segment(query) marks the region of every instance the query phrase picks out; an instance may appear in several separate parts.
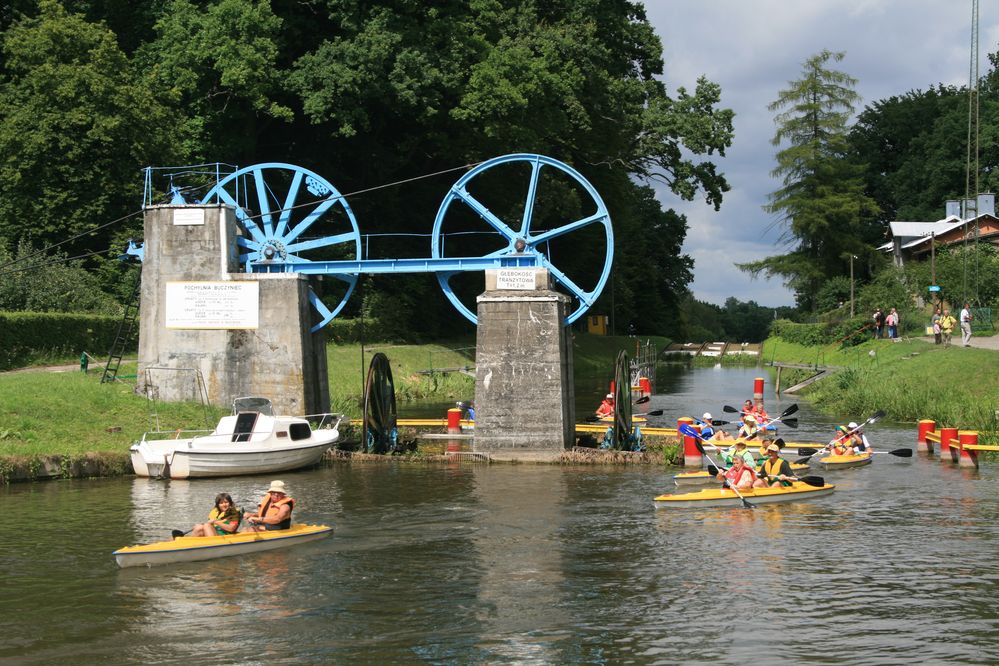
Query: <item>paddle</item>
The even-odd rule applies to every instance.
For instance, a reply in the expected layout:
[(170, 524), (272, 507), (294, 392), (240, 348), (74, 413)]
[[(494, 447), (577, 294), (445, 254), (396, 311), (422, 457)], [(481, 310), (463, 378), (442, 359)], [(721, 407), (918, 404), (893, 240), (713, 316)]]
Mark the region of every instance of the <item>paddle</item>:
[(738, 409), (734, 407), (728, 405), (724, 405), (726, 406), (723, 406), (723, 411), (729, 413), (741, 413), (741, 410)]
[(175, 539), (186, 535), (193, 531), (193, 527), (191, 530), (183, 531), (174, 528), (171, 532), (173, 538)]
[[(711, 426), (721, 426), (728, 425), (732, 422), (726, 420), (718, 419), (713, 419)], [(699, 424), (704, 425), (707, 423), (702, 419), (695, 418), (694, 420)]]
[(642, 396), (633, 402), (634, 405), (639, 405), (647, 403), (650, 401), (650, 396)]
[[(717, 469), (718, 467), (711, 457), (707, 454), (702, 444), (703, 439), (692, 427), (687, 424), (681, 424), (678, 429), (681, 434), (695, 438), (695, 445), (701, 454), (707, 458), (709, 462)], [(736, 487), (728, 483), (727, 478), (724, 482), (724, 487), (731, 488), (741, 501), (744, 508), (754, 509), (756, 505), (750, 504)]]
[(647, 412), (635, 414), (632, 416), (661, 416), (664, 412), (664, 410), (660, 409), (658, 410), (654, 410)]

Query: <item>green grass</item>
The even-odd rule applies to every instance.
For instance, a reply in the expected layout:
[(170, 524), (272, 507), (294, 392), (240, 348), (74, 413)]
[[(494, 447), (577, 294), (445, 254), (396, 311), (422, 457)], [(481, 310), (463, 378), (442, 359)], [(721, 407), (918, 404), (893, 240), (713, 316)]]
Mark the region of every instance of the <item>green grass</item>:
[[(895, 343), (887, 341), (869, 341), (856, 348), (840, 350), (829, 347), (807, 348), (772, 338), (766, 342), (766, 360), (841, 366), (845, 369), (803, 390), (808, 398), (829, 412), (855, 414), (859, 417), (884, 409), (893, 420), (913, 422), (924, 417), (935, 420), (938, 424), (988, 431), (996, 431), (996, 411), (999, 407), (999, 374), (992, 370), (999, 362), (998, 352), (984, 349), (939, 346), (916, 340)], [(782, 375), (782, 385), (789, 386), (786, 370)]]
[[(0, 373), (0, 457), (25, 457), (60, 454), (70, 456), (99, 451), (123, 453), (149, 429), (206, 428), (205, 409), (198, 403), (149, 403), (145, 397), (134, 393), (135, 380), (101, 385), (102, 368), (92, 365), (89, 374), (77, 372), (49, 372), (41, 369), (24, 372)], [(419, 345), (366, 345), (362, 367), (361, 345), (329, 346), (327, 352), (332, 410), (355, 418), (361, 415), (360, 401), (368, 365), (374, 352), (384, 352), (391, 362), (398, 402), (429, 400), (438, 401), (467, 399), (474, 395), (474, 379), (458, 372), (421, 374), (424, 370), (474, 366), (474, 340), (464, 339), (451, 342)], [(596, 373), (612, 375), (616, 354), (621, 348), (634, 355), (635, 338), (624, 337), (576, 335), (574, 339), (574, 365), (578, 377)], [(211, 408), (207, 427), (213, 427), (220, 415), (228, 413), (228, 406)], [(135, 375), (135, 364), (123, 363), (119, 375)], [(661, 337), (655, 341), (661, 351), (668, 341)], [(158, 428), (150, 414), (158, 415)]]

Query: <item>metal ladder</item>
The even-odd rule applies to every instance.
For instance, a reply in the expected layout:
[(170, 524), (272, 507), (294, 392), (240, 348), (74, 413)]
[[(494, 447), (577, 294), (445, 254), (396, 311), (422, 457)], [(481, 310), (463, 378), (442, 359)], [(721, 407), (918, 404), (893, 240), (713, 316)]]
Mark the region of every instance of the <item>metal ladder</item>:
[(126, 306), (114, 340), (109, 351), (108, 359), (102, 376), (101, 383), (116, 381), (119, 368), (127, 345), (133, 338), (134, 325), (139, 313), (141, 277), (141, 269), (136, 274), (131, 296)]

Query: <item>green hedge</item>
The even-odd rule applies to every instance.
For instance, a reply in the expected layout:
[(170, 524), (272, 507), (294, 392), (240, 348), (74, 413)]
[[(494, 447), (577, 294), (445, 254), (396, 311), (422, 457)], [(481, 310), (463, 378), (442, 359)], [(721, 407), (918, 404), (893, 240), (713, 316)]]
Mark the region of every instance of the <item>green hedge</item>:
[(78, 355), (85, 350), (97, 356), (108, 352), (121, 322), (121, 317), (99, 315), (58, 313), (13, 312), (0, 312), (0, 371), (27, 365), (40, 359)]
[(868, 323), (864, 316), (834, 322), (818, 323), (797, 323), (784, 319), (778, 319), (772, 323), (770, 329), (771, 335), (777, 336), (789, 342), (807, 346), (819, 346), (838, 343), (845, 347), (853, 346), (859, 344), (870, 337), (871, 333), (864, 328)]
[(376, 342), (419, 342), (415, 337), (386, 324), (381, 319), (365, 317), (363, 320), (359, 319), (336, 318), (327, 324), (326, 329), (329, 341), (340, 344), (364, 342), (366, 344)]

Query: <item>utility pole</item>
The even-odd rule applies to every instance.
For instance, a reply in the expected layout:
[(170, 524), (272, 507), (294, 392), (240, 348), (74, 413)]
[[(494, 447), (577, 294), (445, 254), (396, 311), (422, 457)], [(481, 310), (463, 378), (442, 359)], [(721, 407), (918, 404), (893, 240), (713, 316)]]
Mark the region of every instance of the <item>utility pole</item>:
[(850, 316), (852, 319), (855, 315), (854, 286), (854, 259), (856, 259), (855, 255), (850, 254)]

